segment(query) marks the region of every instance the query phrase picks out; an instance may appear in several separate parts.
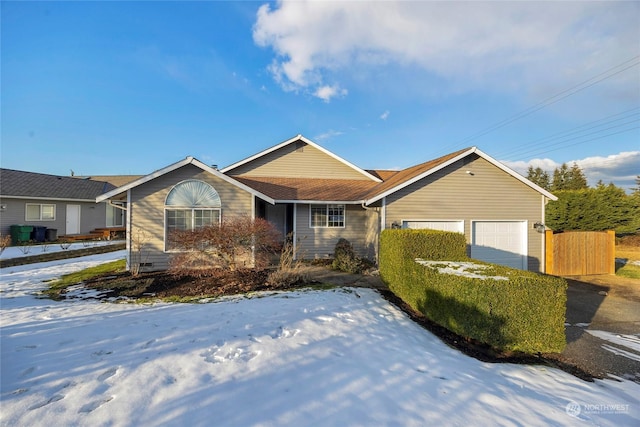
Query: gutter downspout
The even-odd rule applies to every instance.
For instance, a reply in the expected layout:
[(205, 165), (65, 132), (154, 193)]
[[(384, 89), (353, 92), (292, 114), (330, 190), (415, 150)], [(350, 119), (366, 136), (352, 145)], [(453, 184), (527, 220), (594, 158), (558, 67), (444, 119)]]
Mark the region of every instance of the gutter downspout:
[(293, 250), (293, 260), (297, 260), (297, 203), (293, 203), (293, 234), (292, 238)]
[(131, 201), (131, 188), (127, 192), (127, 201), (126, 217), (125, 221), (126, 225), (126, 264), (128, 267), (129, 271), (131, 271), (131, 239), (132, 235), (131, 222), (131, 209), (129, 209)]
[(365, 204), (366, 200), (361, 202), (361, 207), (366, 211), (374, 210), (378, 215), (378, 226), (377, 235), (375, 239), (375, 257), (377, 262), (378, 260), (379, 250), (379, 246), (381, 231), (384, 230), (385, 224), (385, 210), (386, 196), (382, 200), (382, 205), (381, 209), (368, 207)]

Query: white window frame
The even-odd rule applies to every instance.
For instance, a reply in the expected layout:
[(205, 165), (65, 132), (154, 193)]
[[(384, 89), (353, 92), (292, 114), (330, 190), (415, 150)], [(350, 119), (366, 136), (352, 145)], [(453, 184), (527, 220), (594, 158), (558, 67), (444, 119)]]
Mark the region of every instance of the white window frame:
[[(49, 204), (45, 203), (41, 204), (35, 203), (26, 203), (25, 208), (25, 221), (56, 221), (56, 204)], [(29, 207), (33, 206), (38, 206), (38, 218), (29, 217)], [(43, 207), (52, 207), (52, 217), (43, 217)]]
[(186, 228), (178, 227), (172, 229), (194, 230), (202, 226), (215, 224), (215, 221), (210, 223), (202, 224), (196, 224), (196, 211), (218, 212), (218, 225), (220, 225), (222, 220), (222, 205), (219, 195), (213, 186), (209, 183), (201, 180), (193, 179), (189, 179), (176, 184), (168, 193), (165, 200), (164, 225), (164, 242), (166, 252), (176, 252), (180, 250), (169, 247), (168, 235), (170, 231), (168, 223), (168, 212), (190, 212), (191, 224), (185, 224)]
[[(347, 209), (345, 204), (309, 204), (309, 228), (345, 228), (346, 224), (346, 213)], [(313, 208), (319, 208), (324, 206), (325, 212), (325, 221), (324, 225), (313, 225)], [(331, 208), (342, 208), (342, 225), (331, 225), (332, 221), (330, 219), (332, 215), (329, 214)]]
[(196, 225), (196, 218), (195, 211), (214, 211), (218, 213), (218, 218), (217, 225), (220, 225), (222, 220), (222, 215), (221, 208), (207, 208), (195, 207), (191, 208), (187, 207), (166, 207), (164, 216), (165, 220), (164, 228), (165, 232), (165, 251), (170, 252), (175, 252), (179, 250), (169, 247), (168, 235), (170, 230), (168, 223), (168, 213), (178, 211), (190, 211), (191, 224), (187, 224), (187, 228), (181, 228), (175, 227), (172, 229), (190, 230), (194, 230), (201, 227), (208, 225), (214, 225), (215, 222), (204, 224)]
[[(114, 201), (116, 202), (106, 203), (106, 227), (124, 227), (126, 222), (125, 215), (125, 211), (124, 207), (126, 202)], [(120, 219), (122, 223), (117, 224), (116, 218)], [(120, 208), (116, 207), (120, 205)]]

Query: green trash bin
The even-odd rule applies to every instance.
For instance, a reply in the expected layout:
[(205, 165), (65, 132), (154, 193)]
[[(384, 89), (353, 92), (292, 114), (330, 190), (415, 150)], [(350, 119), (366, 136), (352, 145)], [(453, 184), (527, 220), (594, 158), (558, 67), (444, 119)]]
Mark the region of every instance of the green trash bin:
[(31, 232), (33, 231), (33, 227), (28, 225), (12, 225), (10, 228), (12, 239), (12, 244), (17, 245), (23, 242), (27, 242), (30, 240)]

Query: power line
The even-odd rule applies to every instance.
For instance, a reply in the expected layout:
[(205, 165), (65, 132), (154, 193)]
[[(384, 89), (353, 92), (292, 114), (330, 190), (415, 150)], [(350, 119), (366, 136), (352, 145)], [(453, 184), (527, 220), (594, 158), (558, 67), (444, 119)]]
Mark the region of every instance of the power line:
[(579, 92), (625, 71), (640, 64), (640, 54), (601, 73), (544, 100), (516, 114), (505, 119), (451, 145), (443, 150), (449, 149), (452, 145), (456, 146), (460, 146), (505, 126), (524, 117), (528, 116), (544, 108)]
[[(637, 126), (611, 133), (603, 135), (582, 141), (579, 141), (574, 143), (551, 149), (548, 149), (533, 153), (532, 155), (537, 155), (544, 154), (562, 149), (568, 147), (570, 147), (588, 142), (605, 138), (611, 136), (631, 131), (636, 129), (640, 129), (640, 126)], [(572, 138), (575, 139), (577, 138)]]
[[(590, 133), (584, 134), (584, 132), (595, 129), (624, 120), (639, 116), (640, 114), (640, 106), (632, 109), (596, 120), (552, 135), (523, 143), (522, 146), (513, 149), (509, 151), (498, 152), (497, 155), (501, 157), (514, 156), (520, 156), (525, 155), (533, 151), (538, 151), (545, 148), (556, 146), (570, 140), (587, 136), (624, 126), (639, 121), (640, 119), (638, 118), (623, 123), (619, 123), (609, 127), (600, 129)], [(550, 143), (580, 133), (582, 133), (582, 135), (567, 139), (554, 143)], [(545, 144), (539, 145), (535, 148), (529, 148), (534, 144), (538, 144), (546, 140)], [(617, 116), (622, 116), (612, 120), (608, 120)]]

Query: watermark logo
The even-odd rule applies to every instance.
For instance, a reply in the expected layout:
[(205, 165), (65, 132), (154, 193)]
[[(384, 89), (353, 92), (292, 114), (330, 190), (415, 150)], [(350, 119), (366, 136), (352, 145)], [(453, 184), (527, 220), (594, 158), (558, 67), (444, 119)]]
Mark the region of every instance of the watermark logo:
[(567, 414), (573, 417), (577, 417), (579, 416), (581, 411), (581, 407), (579, 403), (572, 401), (571, 401), (566, 405), (565, 409)]
[(570, 401), (565, 408), (566, 413), (571, 416), (577, 418), (581, 414), (623, 414), (629, 412), (629, 404), (581, 404), (574, 401)]

